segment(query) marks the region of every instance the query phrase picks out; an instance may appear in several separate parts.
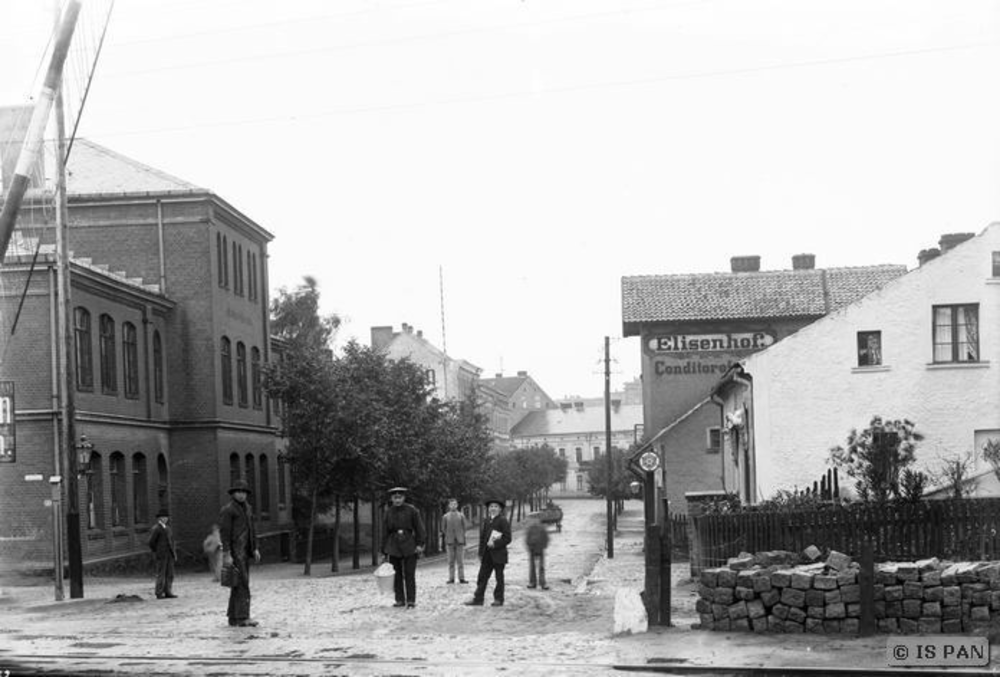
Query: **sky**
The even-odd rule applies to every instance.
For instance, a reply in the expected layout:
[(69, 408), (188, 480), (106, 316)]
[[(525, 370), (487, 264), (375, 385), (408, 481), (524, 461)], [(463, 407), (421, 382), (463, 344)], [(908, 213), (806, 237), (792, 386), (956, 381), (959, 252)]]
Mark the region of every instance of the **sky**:
[[(1000, 215), (1000, 2), (992, 0), (377, 0), (116, 0), (85, 104), (79, 103), (109, 0), (86, 0), (65, 83), (72, 118), (79, 114), (78, 135), (216, 193), (274, 235), (269, 254), (271, 291), (297, 286), (306, 274), (318, 279), (324, 311), (344, 319), (338, 340), (369, 342), (371, 326), (410, 324), (447, 352), (481, 367), (483, 377), (527, 371), (551, 397), (600, 396), (604, 387), (604, 337), (611, 337), (611, 386), (616, 389), (641, 374), (639, 340), (622, 337), (622, 276), (728, 271), (730, 256), (760, 254), (762, 269), (790, 269), (793, 254), (814, 253), (818, 268), (893, 263), (915, 267), (917, 253), (950, 232), (979, 232)], [(38, 92), (40, 66), (53, 21), (53, 2), (0, 2), (0, 105), (26, 103)]]

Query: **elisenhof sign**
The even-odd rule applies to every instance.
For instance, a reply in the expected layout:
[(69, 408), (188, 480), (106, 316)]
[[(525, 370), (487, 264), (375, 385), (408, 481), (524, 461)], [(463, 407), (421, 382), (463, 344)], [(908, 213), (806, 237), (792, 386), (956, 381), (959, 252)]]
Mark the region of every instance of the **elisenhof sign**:
[(772, 345), (775, 341), (774, 336), (766, 332), (748, 332), (744, 333), (697, 334), (676, 334), (656, 336), (649, 339), (648, 348), (655, 353), (699, 352), (720, 352), (742, 350), (759, 350)]

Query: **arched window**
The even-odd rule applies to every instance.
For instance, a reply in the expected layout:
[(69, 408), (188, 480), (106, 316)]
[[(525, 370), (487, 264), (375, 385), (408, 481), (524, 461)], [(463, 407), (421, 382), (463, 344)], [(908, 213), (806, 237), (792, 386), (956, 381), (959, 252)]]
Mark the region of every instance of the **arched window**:
[(257, 504), (257, 499), (259, 495), (257, 489), (256, 467), (253, 454), (245, 454), (246, 477), (246, 481), (249, 486), (250, 491), (246, 501), (255, 509)]
[(88, 310), (82, 307), (75, 307), (74, 312), (74, 355), (76, 363), (76, 386), (78, 390), (92, 391), (93, 387), (91, 316)]
[(229, 286), (229, 270), (228, 247), (228, 241), (226, 236), (223, 236), (221, 249), (222, 253), (222, 260), (223, 282), (222, 286), (228, 288)]
[(144, 524), (148, 522), (148, 483), (146, 461), (146, 456), (139, 451), (133, 455), (132, 461), (133, 481), (133, 524)]
[(222, 387), (222, 397), (225, 404), (232, 404), (233, 400), (232, 366), (231, 343), (229, 338), (224, 336), (221, 341), (221, 365)]
[(248, 407), (247, 373), (247, 357), (245, 344), (242, 342), (237, 342), (237, 385), (238, 403), (240, 407)]
[(262, 454), (259, 458), (259, 474), (260, 476), (259, 489), (260, 496), (259, 501), (259, 508), (263, 519), (268, 519), (270, 510), (269, 475), (268, 461), (267, 456)]
[(247, 293), (248, 299), (252, 301), (255, 299), (256, 295), (255, 269), (253, 256), (249, 248), (246, 253), (247, 271), (248, 280)]
[(234, 452), (230, 456), (229, 460), (230, 466), (230, 487), (237, 480), (241, 479), (242, 475), (240, 469), (240, 459), (238, 454)]
[(99, 321), (100, 329), (100, 359), (102, 392), (109, 394), (117, 394), (117, 386), (115, 322), (108, 314), (102, 314)]
[(263, 405), (261, 358), (260, 350), (256, 347), (251, 348), (251, 386), (253, 402), (254, 409), (262, 409)]
[(158, 455), (157, 462), (157, 499), (159, 507), (168, 507), (169, 475), (167, 462), (165, 457), (162, 453)]
[(156, 402), (163, 403), (165, 387), (164, 380), (164, 361), (162, 341), (159, 331), (154, 330), (153, 335), (153, 366), (154, 388), (154, 397)]
[(232, 289), (235, 294), (240, 294), (240, 274), (239, 270), (241, 266), (241, 262), (239, 257), (238, 246), (235, 241), (231, 243), (232, 265)]
[(111, 527), (125, 526), (126, 510), (126, 492), (125, 459), (123, 453), (115, 451), (109, 458), (109, 464), (111, 491)]
[(286, 504), (286, 495), (287, 491), (286, 486), (286, 478), (287, 466), (283, 454), (279, 453), (278, 456), (278, 464), (277, 468), (278, 474), (278, 506), (279, 510), (284, 509)]
[(126, 398), (136, 399), (139, 395), (139, 384), (137, 338), (136, 326), (130, 322), (125, 322), (122, 326), (124, 394)]
[(103, 476), (102, 458), (100, 453), (92, 451), (90, 457), (89, 472), (86, 477), (86, 491), (87, 529), (104, 529), (102, 480)]
[(226, 266), (224, 258), (225, 250), (221, 233), (216, 232), (216, 239), (217, 263), (217, 271), (218, 285), (221, 287), (225, 287)]

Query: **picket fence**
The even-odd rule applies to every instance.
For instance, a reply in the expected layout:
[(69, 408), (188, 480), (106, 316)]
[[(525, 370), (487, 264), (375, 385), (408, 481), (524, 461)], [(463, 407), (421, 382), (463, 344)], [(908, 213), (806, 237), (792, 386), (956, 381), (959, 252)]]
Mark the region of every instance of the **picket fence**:
[(818, 509), (803, 511), (772, 510), (765, 512), (752, 511), (726, 514), (705, 514), (691, 518), (691, 560), (694, 568), (719, 566), (740, 553), (785, 550), (800, 552), (811, 545), (857, 556), (864, 541), (873, 543), (876, 561), (910, 561), (933, 557), (955, 561), (1000, 559), (1000, 498), (956, 499), (887, 504), (883, 506), (845, 506), (834, 504)]

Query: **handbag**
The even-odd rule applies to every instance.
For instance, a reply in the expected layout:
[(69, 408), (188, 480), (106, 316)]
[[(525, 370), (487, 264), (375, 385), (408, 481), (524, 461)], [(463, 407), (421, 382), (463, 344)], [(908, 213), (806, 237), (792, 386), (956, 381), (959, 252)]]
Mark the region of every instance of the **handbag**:
[(231, 561), (229, 564), (224, 563), (220, 571), (220, 582), (223, 587), (231, 588), (235, 587), (239, 584), (240, 576), (240, 572)]

